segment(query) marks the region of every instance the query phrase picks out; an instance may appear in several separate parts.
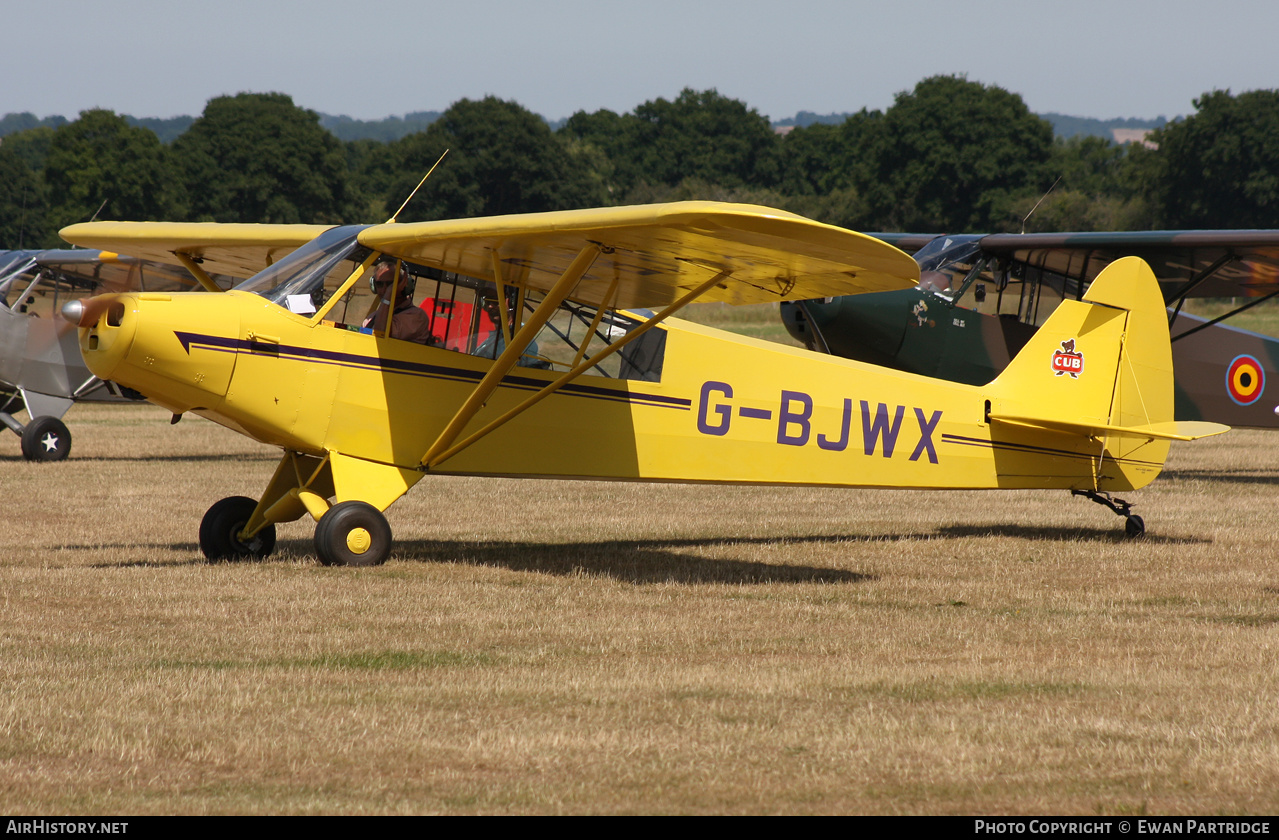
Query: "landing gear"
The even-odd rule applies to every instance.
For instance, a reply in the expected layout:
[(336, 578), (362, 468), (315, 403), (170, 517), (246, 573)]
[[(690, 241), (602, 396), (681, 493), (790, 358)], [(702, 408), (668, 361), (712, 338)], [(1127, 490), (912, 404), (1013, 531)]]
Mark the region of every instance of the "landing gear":
[[(315, 551), (323, 565), (360, 566), (380, 565), (388, 559), (392, 543), (391, 529), (382, 512), (420, 476), (417, 472), (351, 458), (331, 452), (319, 457), (286, 450), (259, 502), (240, 496), (222, 500), (208, 510), (200, 527), (200, 548), (209, 559), (237, 559), (268, 556), (275, 546), (276, 524), (295, 521), (309, 515), (316, 523), (314, 539)], [(366, 501), (346, 500), (330, 506), (329, 499), (340, 496), (334, 485), (335, 461), (349, 491), (356, 490)]]
[(1121, 499), (1114, 498), (1108, 493), (1097, 491), (1072, 490), (1072, 495), (1085, 497), (1094, 502), (1107, 507), (1117, 514), (1125, 518), (1125, 536), (1129, 538), (1138, 538), (1144, 536), (1145, 530), (1144, 520), (1138, 515), (1130, 513), (1133, 504)]
[(242, 540), (239, 536), (258, 504), (255, 500), (245, 497), (237, 496), (223, 499), (215, 504), (206, 512), (199, 529), (199, 542), (201, 550), (208, 559), (237, 561), (247, 559), (261, 559), (271, 554), (275, 545), (276, 536), (274, 524), (268, 524), (249, 540)]
[(71, 436), (69, 431), (59, 418), (49, 416), (40, 416), (32, 419), (24, 428), (21, 435), (21, 446), (24, 457), (29, 461), (44, 462), (60, 461), (66, 459), (71, 449)]
[(322, 565), (368, 566), (381, 565), (388, 558), (392, 542), (391, 530), (385, 518), (378, 509), (368, 503), (357, 501), (346, 501), (333, 506), (319, 519), (314, 538), (315, 549)]

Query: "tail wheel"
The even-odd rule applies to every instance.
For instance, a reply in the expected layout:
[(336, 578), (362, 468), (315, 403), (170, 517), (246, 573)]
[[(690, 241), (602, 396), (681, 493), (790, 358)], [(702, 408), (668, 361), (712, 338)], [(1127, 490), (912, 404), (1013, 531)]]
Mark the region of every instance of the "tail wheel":
[(391, 529), (382, 513), (368, 503), (357, 501), (347, 501), (334, 505), (322, 517), (317, 525), (314, 538), (315, 548), (321, 563), (325, 565), (364, 566), (381, 565), (388, 558), (392, 542)]
[(32, 419), (25, 427), (21, 437), (21, 446), (24, 457), (29, 461), (46, 462), (66, 460), (71, 448), (71, 434), (63, 422), (58, 418), (50, 416), (41, 416)]
[(1128, 538), (1138, 538), (1144, 536), (1145, 532), (1144, 520), (1138, 515), (1133, 514), (1127, 517), (1125, 523), (1125, 536)]
[(275, 546), (276, 536), (274, 524), (269, 524), (247, 541), (241, 539), (239, 535), (257, 507), (257, 502), (250, 498), (238, 496), (223, 499), (209, 508), (201, 523), (199, 531), (199, 542), (202, 553), (210, 560), (236, 560), (265, 558), (271, 554)]

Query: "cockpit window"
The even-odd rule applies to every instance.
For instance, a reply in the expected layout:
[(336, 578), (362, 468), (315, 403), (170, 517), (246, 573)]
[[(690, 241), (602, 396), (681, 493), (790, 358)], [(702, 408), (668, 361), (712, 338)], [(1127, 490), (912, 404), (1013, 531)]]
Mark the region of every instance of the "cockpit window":
[(1035, 325), (1042, 324), (1064, 299), (1079, 299), (1083, 289), (1078, 279), (1065, 276), (1043, 267), (1044, 255), (1039, 256), (1037, 263), (984, 253), (980, 246), (981, 235), (938, 236), (914, 255), (921, 268), (921, 286), (954, 301), (959, 306), (989, 315), (998, 315)]
[(97, 293), (98, 283), (93, 276), (61, 271), (57, 267), (43, 265), (39, 262), (41, 255), (50, 252), (24, 252), (28, 255), (20, 259), (0, 257), (0, 303), (18, 313), (38, 317), (53, 317), (66, 302)]
[[(496, 358), (505, 348), (508, 334), (513, 335), (542, 301), (543, 293), (506, 286), (501, 293), (492, 281), (402, 261), (400, 279), (406, 296), (392, 319), (392, 333), (399, 329), (399, 317), (405, 307), (421, 311), (412, 320), (422, 326), (411, 341), (484, 358)], [(356, 241), (363, 225), (331, 229), (279, 262), (237, 286), (237, 290), (256, 293), (299, 315), (318, 313), (333, 294), (372, 253)], [(521, 356), (519, 367), (566, 371), (636, 329), (643, 321), (611, 311), (596, 317), (597, 309), (570, 301), (562, 304)], [(588, 371), (591, 375), (660, 382), (667, 333), (661, 327), (651, 330)], [(362, 276), (325, 312), (324, 322), (350, 330), (381, 335), (386, 316), (374, 317), (381, 301)], [(371, 264), (365, 274), (375, 271)]]
[(38, 269), (35, 258), (35, 252), (25, 251), (12, 251), (8, 252), (0, 252), (0, 301), (10, 308), (17, 309), (21, 302), (25, 301), (28, 289)]
[(1052, 314), (1064, 299), (1078, 300), (1082, 297), (1083, 287), (1079, 278), (1066, 276), (1043, 267), (1041, 257), (1039, 266), (1031, 262), (1017, 263), (1026, 279), (1028, 288), (1027, 305), (1022, 312), (1022, 321), (1040, 326)]
[(343, 226), (327, 231), (278, 262), (235, 287), (238, 290), (252, 292), (300, 314), (312, 314), (323, 304), (329, 294), (349, 276), (351, 272), (369, 252), (355, 239), (364, 226)]
[(980, 236), (942, 236), (931, 241), (915, 254), (915, 258), (920, 267), (921, 278), (920, 283), (921, 287), (950, 298), (959, 291), (981, 261)]
[[(503, 296), (492, 281), (406, 264), (408, 271), (417, 275), (415, 302), (430, 318), (431, 345), (485, 358), (495, 358), (505, 349), (507, 333), (514, 335), (542, 301), (542, 292), (523, 293), (508, 285)], [(628, 334), (643, 322), (618, 312), (606, 312), (597, 319), (596, 308), (568, 301), (562, 304), (521, 355), (518, 366), (564, 372)], [(590, 375), (660, 382), (667, 333), (657, 327), (586, 372)]]

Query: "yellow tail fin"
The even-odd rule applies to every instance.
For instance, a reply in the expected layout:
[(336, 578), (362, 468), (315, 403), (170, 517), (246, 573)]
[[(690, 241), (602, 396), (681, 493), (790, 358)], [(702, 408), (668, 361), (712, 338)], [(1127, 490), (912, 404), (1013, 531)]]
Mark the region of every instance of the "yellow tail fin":
[(1098, 441), (1100, 459), (1094, 470), (1093, 490), (1130, 489), (1143, 486), (1156, 477), (1166, 458), (1170, 440), (1189, 440), (1226, 431), (1228, 427), (1212, 423), (1174, 422), (1173, 368), (1165, 304), (1152, 271), (1144, 261), (1131, 256), (1112, 263), (1096, 278), (1081, 301), (1064, 301), (999, 377), (989, 386), (992, 395), (989, 418), (993, 425), (1029, 427), (1088, 437)]

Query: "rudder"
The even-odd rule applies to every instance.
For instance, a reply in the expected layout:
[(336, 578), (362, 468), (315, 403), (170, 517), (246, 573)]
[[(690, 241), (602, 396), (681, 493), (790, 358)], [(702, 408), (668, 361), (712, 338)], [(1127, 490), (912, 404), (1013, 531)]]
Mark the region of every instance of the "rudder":
[(1087, 437), (1096, 441), (1098, 458), (1093, 464), (1091, 484), (1076, 489), (1118, 490), (1142, 487), (1157, 476), (1167, 456), (1170, 439), (1192, 439), (1227, 430), (1218, 424), (1175, 422), (1172, 356), (1164, 301), (1151, 268), (1139, 258), (1129, 257), (1112, 262), (1093, 282), (1081, 301), (1064, 301), (990, 387), (992, 396), (989, 418), (994, 429), (1000, 424), (1041, 429)]

